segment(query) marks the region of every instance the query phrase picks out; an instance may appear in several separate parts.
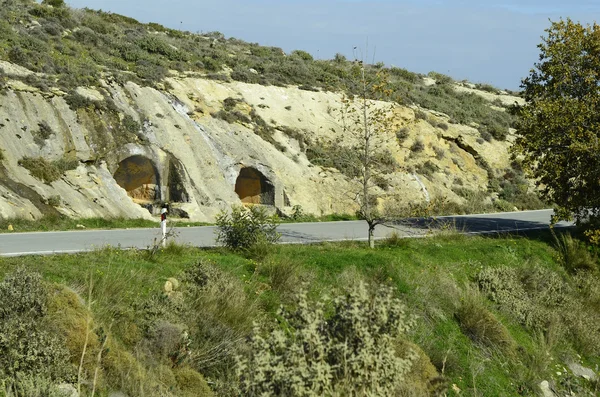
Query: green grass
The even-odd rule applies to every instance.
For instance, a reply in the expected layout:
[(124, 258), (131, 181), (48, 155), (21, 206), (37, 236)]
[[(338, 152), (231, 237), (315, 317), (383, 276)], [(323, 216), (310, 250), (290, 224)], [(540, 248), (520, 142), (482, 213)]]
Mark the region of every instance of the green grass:
[[(572, 284), (572, 279), (556, 260), (557, 254), (547, 234), (540, 233), (530, 238), (511, 236), (492, 238), (449, 235), (425, 239), (410, 239), (381, 244), (374, 250), (369, 250), (364, 243), (350, 242), (337, 244), (327, 243), (307, 246), (287, 245), (274, 246), (263, 260), (255, 260), (221, 249), (202, 250), (190, 247), (171, 246), (152, 255), (145, 251), (131, 250), (123, 251), (107, 248), (90, 253), (0, 259), (0, 278), (21, 265), (36, 269), (49, 281), (67, 285), (85, 297), (90, 276), (94, 283), (94, 319), (100, 324), (107, 324), (114, 320), (112, 333), (128, 349), (135, 349), (135, 339), (130, 338), (131, 327), (141, 315), (138, 309), (141, 303), (160, 292), (167, 278), (178, 277), (199, 262), (208, 263), (238, 281), (251, 305), (255, 305), (266, 318), (273, 318), (279, 306), (290, 304), (295, 293), (304, 286), (309, 289), (309, 297), (331, 296), (362, 279), (373, 285), (385, 284), (395, 287), (412, 314), (418, 315), (418, 322), (408, 337), (424, 350), (438, 370), (465, 395), (515, 395), (535, 393), (535, 384), (552, 376), (550, 357), (556, 362), (581, 353), (583, 362), (590, 366), (600, 364), (599, 356), (582, 353), (574, 341), (567, 338), (549, 347), (548, 355), (538, 353), (544, 347), (539, 335), (521, 325), (499, 306), (487, 301), (483, 306), (503, 324), (516, 348), (508, 350), (471, 340), (462, 330), (456, 314), (468, 285), (472, 286), (477, 274), (484, 268), (509, 266), (518, 269), (527, 269), (537, 265), (558, 274)], [(207, 369), (213, 382), (219, 376)], [(249, 323), (259, 318), (246, 318)], [(447, 395), (456, 395), (450, 390)]]
[[(112, 218), (92, 218), (74, 219), (64, 216), (47, 215), (40, 219), (36, 220), (28, 220), (20, 218), (8, 219), (0, 219), (0, 233), (12, 232), (57, 231), (87, 229), (116, 229), (139, 228), (154, 228), (158, 227), (159, 221), (155, 221), (144, 219)], [(182, 227), (201, 226), (208, 225), (207, 223), (199, 222), (171, 221), (170, 225), (178, 227)], [(9, 225), (12, 225), (12, 231), (9, 231)]]

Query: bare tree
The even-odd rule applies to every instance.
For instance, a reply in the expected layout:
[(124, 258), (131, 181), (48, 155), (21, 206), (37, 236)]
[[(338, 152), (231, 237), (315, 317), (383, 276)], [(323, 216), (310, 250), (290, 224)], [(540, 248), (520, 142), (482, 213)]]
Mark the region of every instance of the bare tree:
[(374, 231), (376, 226), (385, 222), (388, 218), (378, 210), (374, 179), (375, 175), (381, 177), (382, 169), (387, 168), (395, 168), (396, 164), (390, 153), (382, 148), (388, 131), (393, 127), (393, 105), (382, 102), (376, 99), (386, 99), (391, 92), (387, 87), (387, 75), (385, 69), (380, 69), (375, 72), (367, 72), (365, 64), (357, 61), (353, 70), (354, 94), (343, 96), (341, 110), (343, 132), (355, 141), (360, 171), (357, 178), (358, 188), (354, 195), (359, 206), (358, 215), (368, 223), (368, 240), (370, 248), (374, 248)]

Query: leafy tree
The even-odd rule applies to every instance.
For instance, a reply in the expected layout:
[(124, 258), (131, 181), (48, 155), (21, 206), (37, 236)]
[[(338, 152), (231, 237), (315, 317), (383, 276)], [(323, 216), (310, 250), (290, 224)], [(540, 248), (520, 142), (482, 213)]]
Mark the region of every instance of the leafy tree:
[(522, 82), (526, 104), (515, 111), (520, 117), (515, 152), (523, 156), (523, 163), (535, 179), (544, 197), (557, 205), (555, 220), (574, 218), (578, 223), (587, 219), (598, 219), (600, 214), (600, 54), (600, 26), (596, 24), (583, 26), (568, 19), (552, 23), (538, 47), (540, 51), (539, 61)]

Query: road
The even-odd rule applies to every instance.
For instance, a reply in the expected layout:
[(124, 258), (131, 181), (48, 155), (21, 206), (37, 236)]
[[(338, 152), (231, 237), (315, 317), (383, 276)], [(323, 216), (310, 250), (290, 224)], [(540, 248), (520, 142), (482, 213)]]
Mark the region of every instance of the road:
[[(71, 253), (94, 250), (108, 245), (125, 248), (148, 248), (160, 239), (159, 227), (151, 229), (86, 230), (80, 231), (46, 232), (0, 234), (0, 256), (11, 256), (58, 253)], [(402, 221), (390, 226), (378, 225), (374, 233), (377, 239), (385, 238), (394, 232), (401, 236), (423, 237), (434, 225), (447, 224), (460, 231), (471, 233), (515, 232), (547, 228), (552, 214), (552, 210), (538, 210), (518, 212), (442, 217), (432, 220), (415, 219)], [(359, 240), (366, 240), (367, 227), (365, 221), (342, 221), (334, 222), (282, 224), (277, 229), (282, 234), (281, 243), (306, 243), (326, 241)], [(214, 225), (202, 227), (173, 228), (174, 237), (178, 243), (207, 247), (216, 246)], [(560, 226), (569, 226), (565, 222)]]

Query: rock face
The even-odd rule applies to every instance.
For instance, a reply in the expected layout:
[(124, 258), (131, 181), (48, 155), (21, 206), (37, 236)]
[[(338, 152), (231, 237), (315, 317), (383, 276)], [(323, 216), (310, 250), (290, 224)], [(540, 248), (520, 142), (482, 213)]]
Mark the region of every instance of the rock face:
[[(212, 221), (217, 213), (233, 204), (248, 203), (272, 205), (285, 214), (298, 204), (304, 212), (319, 215), (333, 213), (351, 213), (355, 211), (356, 182), (336, 170), (312, 165), (306, 155), (306, 145), (327, 142), (343, 147), (352, 145), (352, 138), (345, 135), (339, 110), (342, 97), (339, 93), (303, 91), (295, 87), (262, 86), (237, 82), (228, 83), (183, 75), (168, 78), (164, 91), (129, 83), (123, 86), (109, 80), (99, 88), (80, 88), (71, 96), (56, 91), (42, 92), (22, 86), (19, 90), (9, 87), (0, 98), (0, 145), (3, 155), (0, 164), (0, 218), (37, 218), (53, 212), (76, 218), (111, 217), (152, 218), (152, 204), (167, 202), (181, 214), (195, 221)], [(391, 130), (379, 138), (381, 149), (389, 152), (397, 164), (396, 169), (384, 176), (385, 183), (379, 183), (383, 199), (417, 202), (437, 197), (461, 200), (451, 189), (457, 184), (473, 190), (486, 190), (490, 169), (502, 169), (509, 166), (508, 141), (483, 141), (475, 128), (450, 123), (444, 128), (433, 126), (447, 121), (443, 115), (429, 113), (427, 121), (415, 118), (415, 109), (395, 105), (393, 111), (395, 127), (407, 129), (408, 134), (401, 142)], [(75, 164), (71, 169), (61, 170), (59, 179), (45, 183), (22, 165), (24, 158), (44, 159), (50, 164)], [(228, 101), (236, 103), (233, 120), (218, 116)], [(27, 72), (4, 62), (0, 66), (9, 75), (20, 75)], [(259, 127), (271, 132), (266, 139)], [(51, 198), (60, 197), (60, 205), (56, 204)], [(418, 152), (414, 150), (415, 144), (423, 146)]]

